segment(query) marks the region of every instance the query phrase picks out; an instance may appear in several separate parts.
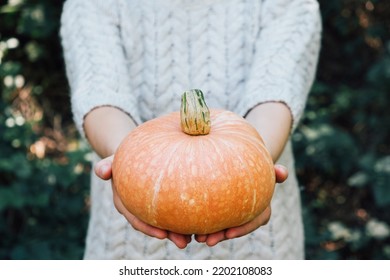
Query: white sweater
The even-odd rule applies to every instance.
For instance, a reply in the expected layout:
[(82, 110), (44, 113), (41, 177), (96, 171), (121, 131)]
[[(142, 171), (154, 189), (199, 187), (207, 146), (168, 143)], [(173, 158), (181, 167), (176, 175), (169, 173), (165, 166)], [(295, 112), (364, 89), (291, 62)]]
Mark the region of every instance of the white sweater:
[[(228, 109), (244, 116), (256, 105), (264, 102), (277, 101), (287, 103), (293, 118), (293, 130), (297, 125), (305, 106), (306, 99), (314, 78), (319, 51), (321, 24), (318, 3), (314, 0), (142, 0), (67, 0), (64, 5), (61, 33), (75, 123), (83, 135), (82, 123), (86, 114), (96, 107), (105, 105), (117, 107), (126, 112), (139, 124), (166, 113), (179, 110), (180, 96), (185, 89), (198, 88), (203, 90), (209, 107)], [(291, 146), (289, 142), (279, 162), (289, 167), (289, 179), (276, 187), (272, 203), (272, 217), (267, 225), (246, 236), (221, 243), (210, 248), (193, 240), (185, 250), (177, 249), (171, 242), (148, 237), (134, 230), (116, 210), (113, 205), (110, 183), (101, 181), (92, 173), (91, 190), (91, 213), (86, 244), (85, 258), (90, 259), (298, 259), (304, 258), (304, 238), (298, 185), (294, 173), (294, 164)]]

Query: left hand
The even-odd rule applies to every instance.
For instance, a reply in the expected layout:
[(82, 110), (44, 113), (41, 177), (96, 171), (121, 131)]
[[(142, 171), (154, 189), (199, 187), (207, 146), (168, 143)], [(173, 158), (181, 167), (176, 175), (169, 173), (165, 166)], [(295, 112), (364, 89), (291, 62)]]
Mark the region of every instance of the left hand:
[[(195, 240), (202, 243), (206, 243), (209, 246), (213, 246), (217, 244), (222, 241), (239, 237), (243, 236), (252, 232), (262, 226), (267, 224), (270, 218), (271, 214), (271, 208), (269, 205), (262, 213), (251, 221), (240, 226), (234, 227), (210, 234), (204, 235), (196, 235)], [(279, 165), (275, 165), (276, 183), (281, 183), (285, 181), (288, 177), (288, 173), (287, 169), (283, 166)]]
[[(123, 204), (117, 192), (113, 181), (111, 181), (111, 186), (112, 186), (114, 206), (120, 214), (124, 216), (124, 217), (133, 228), (138, 231), (151, 237), (162, 239), (168, 239), (174, 243), (178, 248), (182, 249), (186, 247), (191, 241), (191, 235), (186, 235), (172, 232), (155, 227), (145, 223), (129, 212)], [(112, 169), (113, 155), (99, 161), (96, 165), (94, 169), (96, 175), (100, 178), (104, 180), (108, 180), (112, 179)]]

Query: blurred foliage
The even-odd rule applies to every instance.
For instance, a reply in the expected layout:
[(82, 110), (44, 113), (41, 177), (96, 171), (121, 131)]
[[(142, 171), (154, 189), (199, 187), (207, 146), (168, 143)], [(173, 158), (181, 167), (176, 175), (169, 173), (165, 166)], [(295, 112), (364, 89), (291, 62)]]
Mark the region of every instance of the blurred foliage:
[(0, 79), (1, 83), (0, 122), (0, 259), (81, 259), (83, 252), (85, 233), (88, 216), (88, 190), (90, 165), (87, 159), (88, 151), (79, 140), (72, 122), (68, 96), (68, 90), (58, 32), (62, 1), (15, 1), (1, 1), (0, 10)]
[(309, 97), (305, 115), (299, 128), (293, 136), (298, 176), (303, 189), (302, 193), (305, 219), (307, 257), (313, 259), (390, 259), (390, 94), (390, 1), (361, 0), (327, 1), (319, 1), (323, 18), (323, 41), (316, 82)]
[[(307, 259), (390, 259), (390, 115), (388, 111), (390, 86), (390, 2), (381, 0), (319, 0), (324, 23), (323, 42), (316, 81), (309, 98), (305, 115), (293, 138), (298, 176), (302, 189), (306, 235)], [(89, 175), (90, 168), (88, 147), (84, 146), (73, 124), (69, 102), (69, 92), (65, 74), (58, 31), (63, 0), (0, 0), (0, 7), (0, 200), (0, 259), (78, 259), (82, 257), (88, 216)]]

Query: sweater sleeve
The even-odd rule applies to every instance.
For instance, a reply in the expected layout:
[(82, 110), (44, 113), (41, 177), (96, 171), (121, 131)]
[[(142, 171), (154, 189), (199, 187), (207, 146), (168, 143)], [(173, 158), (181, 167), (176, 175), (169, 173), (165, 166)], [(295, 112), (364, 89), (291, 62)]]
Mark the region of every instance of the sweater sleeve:
[(321, 21), (317, 0), (264, 0), (260, 20), (260, 26), (254, 47), (252, 64), (246, 85), (246, 89), (237, 106), (238, 113), (244, 116), (258, 104), (275, 101), (285, 103), (289, 108), (293, 118), (292, 130), (295, 129), (304, 109), (308, 93), (312, 85), (315, 75), (320, 45)]
[(122, 43), (119, 24), (120, 20), (118, 8), (118, 1), (106, 0), (67, 0), (64, 5), (61, 20), (61, 36), (67, 75), (71, 93), (71, 104), (75, 123), (80, 132), (84, 137), (83, 122), (86, 115), (95, 108), (102, 106), (114, 106), (127, 113), (136, 123), (140, 123), (138, 113), (136, 96), (132, 92), (126, 63), (127, 61)]

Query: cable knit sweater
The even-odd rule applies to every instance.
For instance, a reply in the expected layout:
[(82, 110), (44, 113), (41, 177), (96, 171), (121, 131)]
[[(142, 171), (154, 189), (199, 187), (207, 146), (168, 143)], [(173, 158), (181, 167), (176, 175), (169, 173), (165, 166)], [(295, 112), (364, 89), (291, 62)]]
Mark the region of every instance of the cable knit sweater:
[[(204, 92), (210, 107), (227, 109), (244, 116), (255, 106), (264, 102), (284, 102), (290, 109), (295, 129), (304, 109), (307, 95), (314, 79), (319, 49), (321, 25), (318, 3), (314, 0), (142, 0), (67, 0), (64, 5), (61, 33), (75, 123), (83, 135), (83, 120), (86, 114), (98, 106), (115, 106), (126, 112), (139, 124), (166, 113), (179, 110), (181, 93), (186, 89), (199, 88)], [(193, 241), (183, 250), (176, 248), (170, 241), (151, 238), (133, 229), (113, 206), (110, 183), (102, 181), (92, 174), (91, 185), (91, 212), (86, 244), (85, 259), (304, 259), (304, 239), (299, 190), (295, 176), (291, 143), (288, 143), (279, 161), (290, 169), (287, 182), (277, 185), (272, 202), (272, 215), (269, 223), (249, 235), (220, 243), (213, 247)]]

